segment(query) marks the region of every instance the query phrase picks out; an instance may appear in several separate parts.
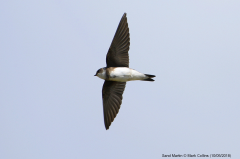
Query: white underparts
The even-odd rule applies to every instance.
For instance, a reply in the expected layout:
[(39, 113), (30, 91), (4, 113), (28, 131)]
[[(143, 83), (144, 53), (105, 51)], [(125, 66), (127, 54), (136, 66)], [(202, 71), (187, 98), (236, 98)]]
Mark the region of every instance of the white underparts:
[[(107, 80), (113, 81), (124, 82), (135, 80), (143, 80), (149, 78), (144, 74), (139, 72), (133, 69), (125, 67), (119, 67), (115, 68), (111, 71), (109, 75), (110, 75), (108, 79)], [(105, 80), (107, 77), (106, 74), (106, 70), (104, 70), (100, 75), (100, 72), (97, 76), (100, 78)]]

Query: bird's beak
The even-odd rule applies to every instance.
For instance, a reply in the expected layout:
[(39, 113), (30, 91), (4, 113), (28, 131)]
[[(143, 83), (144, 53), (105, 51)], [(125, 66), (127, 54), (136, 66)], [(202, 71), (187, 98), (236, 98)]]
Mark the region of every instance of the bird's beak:
[(96, 76), (97, 76), (97, 74), (93, 75)]

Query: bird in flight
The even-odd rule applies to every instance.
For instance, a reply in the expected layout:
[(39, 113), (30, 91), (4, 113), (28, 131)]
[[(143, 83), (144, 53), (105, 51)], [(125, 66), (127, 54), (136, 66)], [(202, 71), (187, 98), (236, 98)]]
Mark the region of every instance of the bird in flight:
[(124, 13), (121, 19), (113, 39), (107, 54), (106, 58), (106, 62), (107, 66), (99, 69), (94, 76), (96, 76), (104, 80), (105, 80), (102, 90), (103, 110), (104, 116), (104, 120), (106, 131), (109, 127), (118, 113), (120, 106), (122, 102), (122, 95), (124, 91), (127, 81), (139, 80), (146, 81), (155, 81), (151, 78), (155, 77), (155, 75), (144, 74), (137, 71), (133, 69), (129, 68), (129, 57), (128, 53), (130, 44), (130, 38), (128, 25), (127, 20), (126, 13)]

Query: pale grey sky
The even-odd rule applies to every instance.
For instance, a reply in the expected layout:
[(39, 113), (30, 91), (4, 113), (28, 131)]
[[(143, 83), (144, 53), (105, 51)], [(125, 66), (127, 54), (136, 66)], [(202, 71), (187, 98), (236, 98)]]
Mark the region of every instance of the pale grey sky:
[[(129, 158), (162, 158), (162, 154), (231, 154), (233, 158), (240, 158), (240, 116), (240, 44), (240, 1), (212, 0), (130, 1), (59, 1), (55, 0), (15, 1), (0, 2), (0, 128), (0, 159), (47, 159), (112, 158), (116, 159)], [(93, 76), (98, 69), (105, 66), (105, 57), (119, 22), (124, 12), (127, 14), (130, 31), (130, 67), (144, 73), (156, 75), (155, 82), (128, 82), (123, 97), (123, 101), (120, 111), (107, 132), (104, 126), (101, 93), (104, 81)]]

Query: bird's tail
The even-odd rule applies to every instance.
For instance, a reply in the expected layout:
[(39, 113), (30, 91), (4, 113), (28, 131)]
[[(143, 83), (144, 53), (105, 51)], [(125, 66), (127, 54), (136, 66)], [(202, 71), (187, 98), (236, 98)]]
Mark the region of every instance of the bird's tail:
[(142, 81), (156, 81), (153, 79), (151, 79), (157, 76), (153, 75), (145, 74), (145, 75), (147, 78)]

